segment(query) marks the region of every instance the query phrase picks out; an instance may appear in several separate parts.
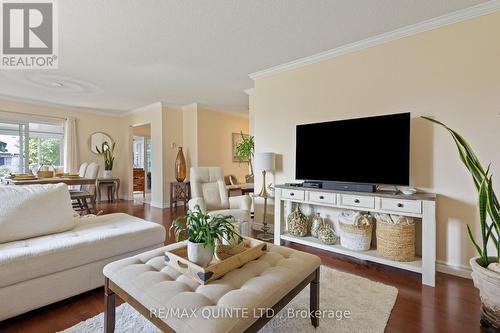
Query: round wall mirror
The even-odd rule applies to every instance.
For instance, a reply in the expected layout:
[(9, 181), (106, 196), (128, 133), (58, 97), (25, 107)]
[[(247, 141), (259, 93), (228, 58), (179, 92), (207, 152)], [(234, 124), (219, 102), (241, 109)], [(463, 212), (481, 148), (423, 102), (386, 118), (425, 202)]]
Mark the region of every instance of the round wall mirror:
[(106, 142), (111, 146), (113, 142), (112, 138), (106, 134), (102, 132), (97, 132), (90, 135), (90, 149), (93, 153), (98, 154), (97, 150), (96, 149), (96, 145), (100, 150), (101, 148), (103, 143)]

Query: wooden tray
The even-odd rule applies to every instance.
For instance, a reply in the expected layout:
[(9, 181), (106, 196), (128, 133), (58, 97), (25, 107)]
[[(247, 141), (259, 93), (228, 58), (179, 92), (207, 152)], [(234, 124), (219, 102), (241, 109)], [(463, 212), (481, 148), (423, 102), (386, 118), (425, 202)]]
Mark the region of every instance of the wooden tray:
[(256, 259), (262, 255), (267, 251), (267, 243), (252, 238), (244, 237), (248, 244), (246, 250), (240, 253), (230, 257), (226, 260), (220, 261), (214, 258), (210, 264), (206, 267), (202, 267), (192, 262), (187, 259), (187, 243), (180, 247), (172, 251), (165, 251), (165, 262), (171, 267), (184, 274), (186, 274), (199, 283), (204, 285), (219, 278), (229, 272), (244, 265), (246, 263)]

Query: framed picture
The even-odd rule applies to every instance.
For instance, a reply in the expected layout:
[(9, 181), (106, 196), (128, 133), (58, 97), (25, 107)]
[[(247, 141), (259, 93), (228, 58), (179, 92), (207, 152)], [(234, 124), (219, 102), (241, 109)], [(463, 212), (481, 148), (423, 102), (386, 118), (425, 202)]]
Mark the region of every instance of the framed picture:
[[(240, 133), (232, 133), (232, 148), (233, 162), (248, 162), (248, 159), (241, 159), (237, 156), (236, 152), (236, 148), (242, 141), (242, 134)], [(244, 139), (245, 138), (247, 138), (250, 136), (247, 134), (243, 134)]]

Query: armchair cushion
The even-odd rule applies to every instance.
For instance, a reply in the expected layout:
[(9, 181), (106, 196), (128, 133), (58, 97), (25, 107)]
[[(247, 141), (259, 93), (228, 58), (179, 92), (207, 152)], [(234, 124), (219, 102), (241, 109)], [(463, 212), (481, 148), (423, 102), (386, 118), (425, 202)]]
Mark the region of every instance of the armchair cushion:
[(206, 208), (205, 204), (204, 199), (200, 197), (195, 197), (197, 198), (193, 198), (188, 201), (188, 208), (191, 212), (192, 211), (194, 210), (196, 206), (199, 206), (200, 210), (205, 213), (206, 213)]
[(191, 193), (193, 198), (200, 197), (204, 199), (206, 209), (209, 210), (224, 209), (229, 208), (229, 204), (222, 171), (221, 167), (192, 167), (190, 170), (190, 175)]
[(239, 196), (229, 197), (229, 208), (232, 209), (236, 209), (245, 210), (249, 212), (250, 212), (251, 208), (251, 205), (252, 201), (249, 195), (241, 195), (243, 196)]

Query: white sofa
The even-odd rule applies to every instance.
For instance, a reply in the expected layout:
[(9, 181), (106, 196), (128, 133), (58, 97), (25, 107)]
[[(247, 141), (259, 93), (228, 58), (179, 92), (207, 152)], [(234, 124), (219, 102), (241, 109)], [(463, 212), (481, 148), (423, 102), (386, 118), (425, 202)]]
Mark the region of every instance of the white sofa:
[(63, 184), (35, 186), (0, 186), (0, 300), (0, 321), (45, 305), (76, 295), (103, 285), (104, 281), (102, 270), (105, 265), (114, 261), (163, 246), (165, 238), (165, 230), (163, 226), (121, 213), (88, 217), (76, 217), (72, 209), (67, 186)]

